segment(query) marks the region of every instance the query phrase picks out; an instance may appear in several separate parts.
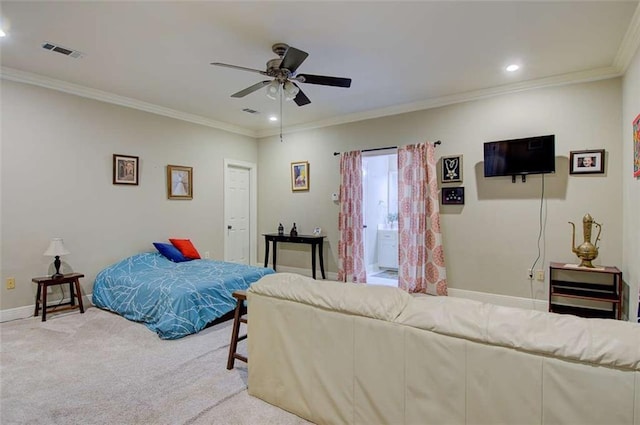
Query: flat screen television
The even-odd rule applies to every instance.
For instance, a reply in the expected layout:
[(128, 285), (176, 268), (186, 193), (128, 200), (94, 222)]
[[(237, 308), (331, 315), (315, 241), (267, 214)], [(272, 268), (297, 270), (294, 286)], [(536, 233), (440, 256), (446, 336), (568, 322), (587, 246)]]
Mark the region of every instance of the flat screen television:
[(555, 173), (555, 135), (542, 136), (489, 142), (484, 143), (484, 177), (503, 176), (509, 176), (534, 174)]

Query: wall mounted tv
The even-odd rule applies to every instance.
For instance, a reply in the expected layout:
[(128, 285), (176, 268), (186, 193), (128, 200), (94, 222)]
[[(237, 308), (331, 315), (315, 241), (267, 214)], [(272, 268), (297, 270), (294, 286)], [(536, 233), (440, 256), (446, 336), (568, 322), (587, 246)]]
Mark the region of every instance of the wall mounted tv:
[(484, 143), (484, 177), (505, 176), (511, 176), (515, 183), (515, 175), (522, 175), (523, 182), (527, 174), (542, 174), (555, 172), (555, 135), (542, 136), (489, 142)]

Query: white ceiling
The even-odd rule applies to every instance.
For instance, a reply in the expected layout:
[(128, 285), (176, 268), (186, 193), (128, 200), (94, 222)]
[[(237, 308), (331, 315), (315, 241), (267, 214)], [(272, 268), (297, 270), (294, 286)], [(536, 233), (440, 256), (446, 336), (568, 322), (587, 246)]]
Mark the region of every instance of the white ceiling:
[[(522, 1), (339, 2), (317, 1), (283, 2), (264, 1), (252, 2), (177, 1), (135, 2), (108, 1), (63, 2), (1, 1), (0, 22), (8, 36), (0, 40), (2, 76), (201, 123), (254, 136), (276, 134), (279, 124), (268, 121), (270, 115), (279, 113), (279, 102), (267, 98), (263, 89), (238, 100), (230, 95), (266, 78), (256, 73), (211, 66), (209, 62), (223, 62), (264, 71), (267, 61), (276, 57), (270, 46), (279, 41), (310, 53), (297, 72), (352, 78), (352, 85), (349, 89), (305, 84), (299, 84), (312, 103), (300, 108), (290, 101), (283, 104), (284, 127), (294, 130), (409, 111), (524, 88), (610, 77), (621, 74), (640, 44), (640, 15), (638, 1), (570, 1), (566, 2)], [(83, 59), (75, 59), (41, 48), (46, 41), (85, 53)], [(511, 75), (504, 71), (505, 65), (518, 62), (523, 68)], [(261, 112), (252, 116), (241, 109), (250, 108)]]

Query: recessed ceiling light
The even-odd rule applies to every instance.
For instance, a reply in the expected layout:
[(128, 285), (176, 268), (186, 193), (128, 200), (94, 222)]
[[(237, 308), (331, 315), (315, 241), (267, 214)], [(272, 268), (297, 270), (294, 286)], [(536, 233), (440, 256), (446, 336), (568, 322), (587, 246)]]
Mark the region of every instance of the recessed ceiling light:
[(510, 72), (514, 72), (517, 71), (520, 67), (520, 66), (516, 64), (512, 64), (506, 67), (506, 71)]
[(270, 115), (269, 120), (273, 122), (278, 121), (278, 118), (275, 116), (271, 116)]
[(0, 29), (0, 37), (5, 37), (6, 35), (6, 33), (4, 31)]

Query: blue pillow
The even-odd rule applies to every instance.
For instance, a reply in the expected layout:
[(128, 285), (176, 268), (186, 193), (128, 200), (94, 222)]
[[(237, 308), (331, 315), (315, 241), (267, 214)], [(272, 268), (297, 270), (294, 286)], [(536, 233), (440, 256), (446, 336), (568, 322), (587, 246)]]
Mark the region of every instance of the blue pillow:
[(168, 259), (176, 263), (181, 262), (189, 261), (192, 260), (186, 257), (175, 247), (171, 244), (167, 243), (162, 243), (154, 242), (153, 244), (160, 253)]

